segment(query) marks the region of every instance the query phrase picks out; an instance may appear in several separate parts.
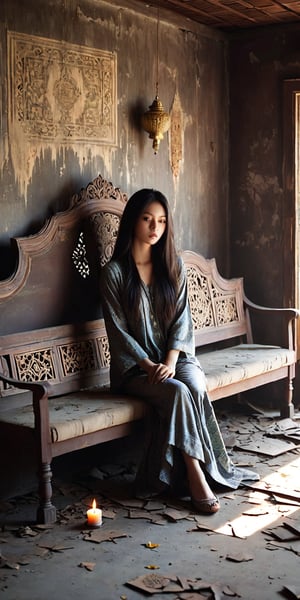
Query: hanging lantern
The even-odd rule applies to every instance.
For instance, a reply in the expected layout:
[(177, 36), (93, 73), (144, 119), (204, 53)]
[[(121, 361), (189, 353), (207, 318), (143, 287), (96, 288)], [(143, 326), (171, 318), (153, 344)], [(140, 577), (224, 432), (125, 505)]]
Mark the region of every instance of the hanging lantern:
[(164, 111), (162, 103), (159, 99), (158, 92), (158, 66), (159, 62), (158, 53), (158, 43), (159, 13), (159, 6), (157, 9), (157, 17), (156, 62), (156, 96), (148, 111), (146, 111), (142, 117), (142, 125), (145, 131), (149, 133), (149, 138), (154, 140), (152, 146), (154, 150), (154, 154), (157, 154), (160, 142), (163, 138), (164, 133), (170, 128), (170, 115)]
[(164, 133), (169, 130), (170, 122), (170, 115), (164, 111), (162, 103), (159, 99), (157, 94), (148, 111), (143, 114), (142, 120), (142, 124), (145, 131), (149, 133), (149, 138), (153, 140), (153, 145), (154, 153), (157, 154), (159, 147), (160, 142), (163, 138)]

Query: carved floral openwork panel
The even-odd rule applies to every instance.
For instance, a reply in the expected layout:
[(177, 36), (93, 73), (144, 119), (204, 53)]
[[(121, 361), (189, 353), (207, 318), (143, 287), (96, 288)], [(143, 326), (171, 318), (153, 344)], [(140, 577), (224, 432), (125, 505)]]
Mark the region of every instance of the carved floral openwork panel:
[[(107, 335), (101, 335), (83, 340), (72, 341), (58, 344), (56, 348), (52, 346), (15, 353), (12, 359), (15, 366), (15, 373), (6, 372), (9, 377), (14, 374), (22, 381), (51, 381), (58, 380), (61, 375), (63, 380), (77, 375), (83, 372), (87, 373), (92, 372), (97, 373), (100, 367), (108, 368), (110, 364), (110, 355)], [(101, 321), (98, 326), (101, 328)]]
[(111, 213), (104, 212), (99, 212), (91, 217), (91, 221), (95, 232), (97, 243), (98, 255), (100, 258), (100, 264), (102, 268), (110, 259), (113, 253), (114, 248), (118, 232), (120, 220), (119, 216)]
[(116, 88), (116, 54), (101, 50), (60, 41), (13, 32), (8, 32), (8, 81), (10, 81), (9, 112), (12, 128), (16, 126), (21, 127), (23, 135), (29, 140), (35, 139), (63, 143), (85, 142), (89, 144), (96, 143), (115, 145), (117, 138), (117, 130), (116, 109), (117, 105)]
[(100, 354), (100, 357), (101, 367), (109, 367), (110, 363), (110, 356), (109, 345), (107, 335), (105, 335), (98, 338), (98, 346)]
[(199, 270), (191, 266), (187, 267), (189, 297), (192, 317), (195, 329), (199, 329), (224, 325), (230, 323), (238, 322), (239, 318), (235, 295), (231, 293), (225, 292), (212, 283), (211, 278), (200, 273)]
[(24, 352), (15, 355), (15, 362), (18, 378), (22, 381), (32, 381), (34, 382), (55, 379), (56, 377), (53, 355), (53, 351), (51, 347), (42, 349), (31, 352)]
[(71, 343), (60, 346), (61, 361), (65, 377), (66, 376), (75, 373), (86, 371), (95, 370), (96, 366), (96, 360), (94, 355), (93, 342), (92, 340), (86, 340), (84, 341)]

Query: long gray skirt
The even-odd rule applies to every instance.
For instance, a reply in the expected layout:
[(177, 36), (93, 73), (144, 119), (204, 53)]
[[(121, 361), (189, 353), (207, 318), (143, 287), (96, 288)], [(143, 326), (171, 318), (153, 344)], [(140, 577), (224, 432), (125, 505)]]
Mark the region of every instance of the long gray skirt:
[(243, 481), (259, 480), (259, 475), (249, 470), (235, 467), (227, 453), (215, 414), (207, 393), (204, 373), (197, 359), (192, 357), (178, 359), (175, 377), (157, 384), (150, 384), (146, 374), (138, 369), (130, 374), (122, 386), (123, 391), (131, 395), (142, 397), (152, 408), (148, 420), (144, 454), (141, 458), (139, 472), (137, 478), (139, 487), (143, 487), (150, 491), (161, 491), (167, 486), (180, 493), (184, 490), (186, 478), (185, 467), (181, 451), (192, 457), (198, 459), (208, 477), (210, 484), (215, 483), (236, 490)]

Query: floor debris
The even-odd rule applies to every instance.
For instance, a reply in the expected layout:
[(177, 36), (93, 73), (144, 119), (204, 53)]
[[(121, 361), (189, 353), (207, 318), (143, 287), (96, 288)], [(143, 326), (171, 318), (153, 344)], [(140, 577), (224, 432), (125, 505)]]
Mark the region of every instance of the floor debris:
[(120, 538), (127, 537), (128, 533), (116, 530), (102, 530), (98, 529), (84, 534), (83, 539), (90, 542), (97, 543), (101, 543), (107, 541), (113, 542), (115, 539)]
[[(284, 592), (286, 597), (300, 599), (296, 584), (297, 570), (275, 569), (268, 578), (269, 595), (255, 595), (251, 580), (255, 569), (256, 577), (264, 567), (261, 556), (272, 551), (272, 563), (282, 565), (284, 554), (288, 556), (284, 564), (289, 566), (291, 559), (299, 562), (300, 550), (300, 455), (299, 420), (269, 418), (268, 413), (252, 411), (250, 415), (225, 412), (220, 419), (220, 427), (226, 434), (230, 454), (235, 464), (247, 466), (264, 474), (260, 482), (242, 487), (237, 491), (220, 490), (221, 510), (215, 515), (207, 517), (195, 513), (189, 498), (174, 499), (166, 495), (140, 498), (133, 497), (131, 482), (135, 479), (132, 460), (93, 467), (75, 477), (75, 481), (54, 481), (55, 504), (60, 503), (56, 525), (37, 525), (29, 521), (18, 522), (14, 516), (37, 503), (36, 493), (0, 503), (1, 522), (0, 543), (4, 550), (0, 555), (0, 593), (5, 590), (7, 600), (24, 597), (13, 593), (16, 585), (25, 581), (30, 585), (30, 571), (44, 572), (48, 582), (48, 571), (62, 553), (65, 564), (69, 564), (84, 577), (86, 572), (92, 592), (94, 578), (108, 579), (106, 570), (112, 565), (117, 583), (110, 596), (105, 596), (105, 600), (126, 599), (135, 600), (137, 593), (153, 595), (160, 600), (164, 597), (170, 600), (224, 600), (229, 597), (253, 600), (260, 596), (264, 600), (273, 600)], [(86, 511), (95, 496), (103, 515), (103, 526), (92, 529), (86, 524)], [(125, 577), (125, 567), (116, 570), (115, 556), (127, 565), (129, 576)], [(100, 597), (95, 593), (88, 596), (84, 590), (81, 596), (88, 600)], [(245, 595), (246, 580), (240, 578), (240, 571), (248, 576), (248, 590)], [(123, 593), (126, 587), (131, 589), (130, 595)], [(253, 547), (253, 539), (259, 540), (258, 546)], [(205, 570), (206, 563), (214, 566)], [(194, 576), (186, 576), (189, 569)], [(53, 596), (42, 599), (51, 600)]]
[(238, 553), (240, 554), (227, 554), (225, 559), (234, 562), (246, 562), (250, 561), (254, 559), (254, 556), (250, 554), (244, 553), (246, 554), (242, 554)]
[(247, 484), (247, 487), (253, 490), (262, 491), (272, 497), (277, 496), (280, 500), (281, 504), (285, 500), (294, 501), (296, 506), (300, 506), (300, 492), (296, 490), (292, 490), (288, 491), (285, 489), (278, 486), (271, 486), (263, 482), (259, 482), (255, 484)]
[(81, 562), (79, 565), (79, 567), (84, 568), (88, 571), (93, 571), (96, 565), (96, 563), (90, 562)]
[(286, 592), (287, 592), (288, 596), (287, 597), (291, 599), (289, 600), (300, 600), (300, 587), (298, 591), (293, 587), (289, 586), (284, 586), (283, 590)]
[(236, 442), (236, 446), (241, 450), (245, 450), (249, 452), (253, 452), (270, 456), (277, 456), (281, 454), (292, 450), (296, 448), (296, 444), (294, 442), (281, 440), (282, 439), (273, 439), (265, 434), (262, 435), (261, 432), (251, 435), (251, 438), (243, 440), (241, 438)]

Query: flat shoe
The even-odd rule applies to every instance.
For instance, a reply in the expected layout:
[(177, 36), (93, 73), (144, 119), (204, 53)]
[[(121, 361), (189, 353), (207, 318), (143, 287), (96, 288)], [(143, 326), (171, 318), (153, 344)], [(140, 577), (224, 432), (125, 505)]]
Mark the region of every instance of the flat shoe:
[(215, 496), (213, 497), (214, 498), (197, 500), (192, 498), (192, 502), (193, 506), (198, 512), (206, 514), (213, 514), (219, 511), (220, 507), (220, 503), (218, 498)]

